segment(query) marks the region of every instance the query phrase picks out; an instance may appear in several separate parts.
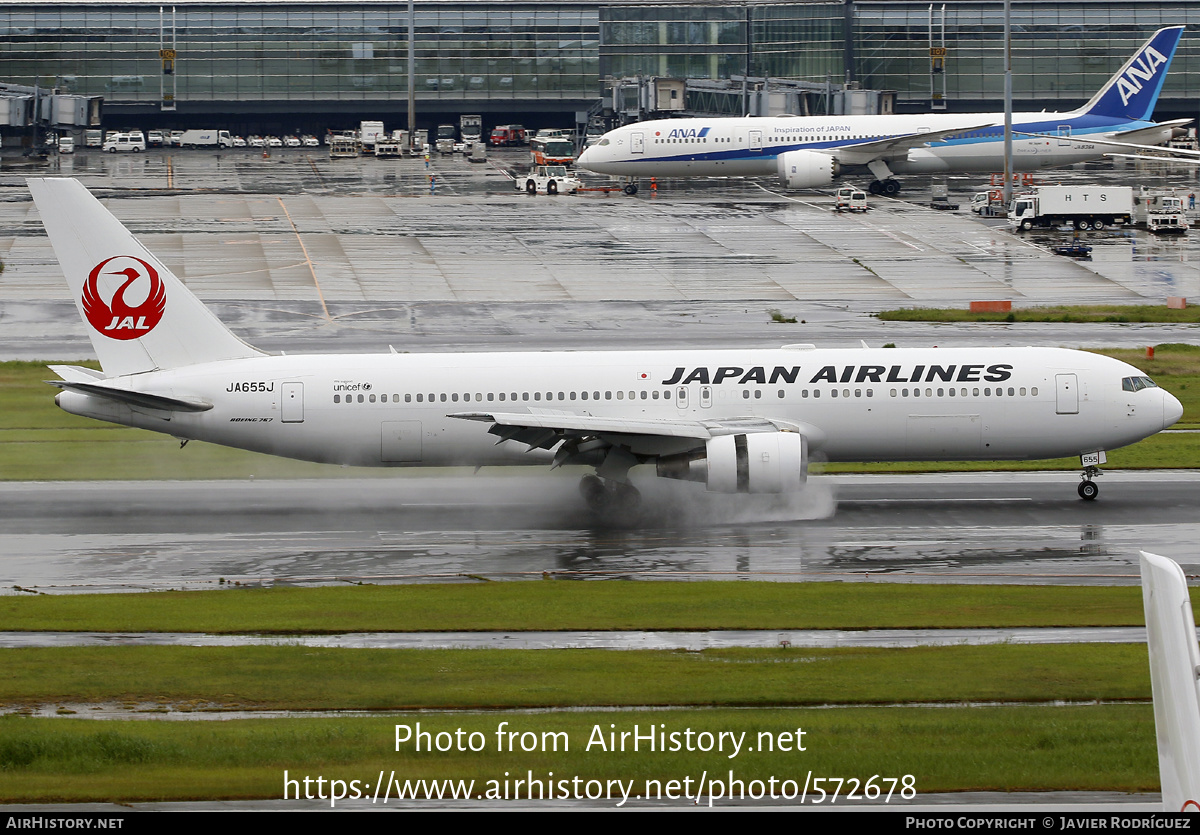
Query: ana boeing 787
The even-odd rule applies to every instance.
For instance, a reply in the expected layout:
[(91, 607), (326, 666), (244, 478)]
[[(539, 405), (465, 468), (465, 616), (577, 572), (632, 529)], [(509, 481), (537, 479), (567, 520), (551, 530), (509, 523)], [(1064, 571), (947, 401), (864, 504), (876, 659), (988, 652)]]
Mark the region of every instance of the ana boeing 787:
[[(686, 118), (641, 122), (614, 129), (583, 151), (576, 164), (594, 172), (632, 178), (625, 191), (637, 192), (636, 177), (777, 176), (787, 188), (822, 188), (832, 183), (846, 168), (865, 167), (874, 177), (871, 193), (894, 195), (901, 189), (893, 174), (986, 173), (1004, 170), (1004, 113), (912, 114), (743, 118)], [(1159, 29), (1082, 108), (1068, 112), (1013, 113), (1013, 159), (1015, 172), (1030, 172), (1098, 158), (1128, 145), (1154, 146), (1168, 140), (1188, 119), (1159, 123), (1150, 120), (1184, 28), (1180, 26)]]
[(377, 467), (531, 464), (588, 468), (580, 489), (589, 505), (603, 514), (633, 515), (639, 498), (628, 474), (636, 466), (651, 465), (660, 477), (702, 482), (711, 492), (782, 493), (803, 489), (811, 454), (836, 461), (1031, 459), (1081, 455), (1081, 497), (1096, 498), (1095, 476), (1107, 450), (1136, 442), (1173, 424), (1183, 414), (1180, 402), (1130, 365), (1100, 355), (1056, 348), (820, 349), (805, 344), (763, 349), (495, 353), (268, 355), (236, 337), (84, 187), (73, 179), (30, 179), (29, 186), (103, 371), (55, 365), (58, 406), (70, 413), (196, 440), (310, 461)]

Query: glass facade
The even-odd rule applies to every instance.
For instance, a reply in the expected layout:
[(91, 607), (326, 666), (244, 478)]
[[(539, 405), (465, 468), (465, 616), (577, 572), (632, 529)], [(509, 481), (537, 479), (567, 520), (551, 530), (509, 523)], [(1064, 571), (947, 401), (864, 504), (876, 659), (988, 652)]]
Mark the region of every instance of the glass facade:
[[(945, 3), (857, 2), (855, 8), (856, 73), (864, 87), (898, 91), (901, 98), (928, 98), (930, 83), (929, 46), (939, 44), (943, 25), (947, 50), (945, 69), (947, 95), (949, 100), (1001, 100), (1004, 86), (1003, 7), (999, 2), (949, 2)], [(1200, 2), (1103, 1), (1017, 2), (1012, 3), (1013, 98), (1027, 101), (1089, 98), (1154, 31), (1166, 25), (1200, 25)], [(1200, 84), (1200, 51), (1186, 32), (1173, 62), (1162, 94), (1164, 98), (1195, 97)], [(930, 40), (931, 23), (935, 33), (934, 44)]]
[(616, 77), (655, 76), (679, 78), (725, 79), (735, 76), (773, 77), (824, 82), (829, 76), (840, 82), (843, 72), (843, 5), (827, 1), (754, 5), (682, 4), (612, 6), (601, 9), (601, 75)]
[[(453, 102), (596, 101), (604, 77), (656, 76), (718, 80), (745, 75), (822, 83), (850, 76), (867, 88), (896, 91), (899, 99), (919, 101), (930, 94), (930, 45), (938, 45), (944, 27), (947, 54), (944, 75), (948, 101), (997, 101), (1003, 93), (1002, 3), (997, 0), (948, 0), (936, 3), (893, 0), (817, 0), (606, 2), (424, 0), (415, 5), (415, 88), (419, 100)], [(338, 102), (406, 100), (408, 79), (407, 2), (189, 2), (163, 6), (133, 2), (41, 2), (0, 5), (0, 80), (22, 84), (60, 85), (77, 94), (101, 95), (113, 103), (156, 103), (165, 84), (159, 47), (173, 43), (179, 54), (165, 89), (176, 89), (179, 102)], [(1014, 91), (1019, 101), (1077, 99), (1089, 97), (1150, 33), (1160, 26), (1184, 23), (1200, 29), (1200, 0), (1014, 0)], [(1164, 99), (1196, 99), (1200, 86), (1200, 39), (1185, 36), (1165, 86)]]
[[(179, 101), (329, 100), (406, 99), (408, 79), (408, 4), (235, 3), (165, 5), (162, 20), (158, 5), (7, 5), (0, 8), (0, 80), (24, 84), (52, 84), (61, 79), (73, 94), (102, 95), (113, 101), (157, 101), (161, 90), (160, 38), (170, 47), (172, 24), (177, 55), (173, 80)], [(598, 6), (567, 4), (494, 3), (417, 4), (415, 14), (415, 86), (418, 99), (595, 98), (598, 93)]]

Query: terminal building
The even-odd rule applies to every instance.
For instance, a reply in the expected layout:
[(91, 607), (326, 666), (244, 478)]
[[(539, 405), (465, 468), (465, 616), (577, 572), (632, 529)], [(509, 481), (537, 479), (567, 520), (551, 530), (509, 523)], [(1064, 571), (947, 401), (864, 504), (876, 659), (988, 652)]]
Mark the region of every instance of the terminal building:
[[(664, 111), (687, 113), (851, 112), (1001, 109), (1004, 71), (1003, 3), (983, 0), (785, 0), (660, 2), (536, 0), (513, 2), (454, 0), (381, 1), (235, 0), (162, 4), (122, 0), (20, 1), (0, 5), (0, 82), (49, 88), (79, 96), (102, 96), (105, 125), (220, 126), (243, 132), (279, 127), (315, 131), (369, 117), (402, 126), (411, 97), (418, 124), (425, 128), (465, 113), (482, 113), (485, 125), (518, 121), (535, 126), (567, 125), (591, 117), (634, 118)], [(1014, 98), (1018, 109), (1068, 109), (1086, 100), (1154, 30), (1166, 25), (1189, 24), (1160, 99), (1159, 117), (1196, 117), (1200, 99), (1200, 0), (1014, 0), (1012, 7)], [(647, 83), (674, 81), (669, 103), (646, 95)]]

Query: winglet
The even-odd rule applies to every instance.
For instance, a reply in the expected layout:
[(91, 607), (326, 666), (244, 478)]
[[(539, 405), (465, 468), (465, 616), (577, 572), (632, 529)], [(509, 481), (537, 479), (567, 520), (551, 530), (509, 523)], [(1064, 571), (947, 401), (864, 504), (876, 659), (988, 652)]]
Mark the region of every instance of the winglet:
[(1146, 121), (1151, 118), (1172, 59), (1184, 30), (1183, 25), (1159, 29), (1091, 99), (1079, 112), (1111, 118)]
[(240, 340), (230, 331), (78, 181), (68, 178), (30, 178), (27, 183), (105, 375), (112, 377), (215, 361), (262, 356), (261, 352)]
[(1178, 564), (1163, 557), (1141, 551), (1141, 572), (1160, 773), (1164, 812), (1200, 812), (1200, 692), (1197, 687), (1200, 653), (1186, 579)]

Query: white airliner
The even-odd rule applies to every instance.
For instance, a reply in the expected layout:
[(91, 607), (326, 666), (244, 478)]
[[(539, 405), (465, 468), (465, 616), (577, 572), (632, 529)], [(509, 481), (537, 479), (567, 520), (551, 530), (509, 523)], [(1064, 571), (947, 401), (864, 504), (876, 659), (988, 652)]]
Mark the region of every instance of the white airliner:
[[(1004, 113), (995, 113), (734, 118), (686, 118), (641, 122), (614, 129), (581, 153), (577, 166), (599, 173), (633, 178), (625, 191), (637, 193), (636, 177), (777, 176), (787, 188), (819, 188), (831, 184), (846, 167), (866, 167), (874, 177), (871, 193), (895, 195), (901, 189), (894, 173), (986, 173), (1004, 170)], [(1155, 123), (1150, 119), (1184, 26), (1159, 29), (1083, 108), (1068, 112), (1013, 113), (1013, 170), (1027, 172), (1099, 158), (1124, 143), (1154, 146), (1171, 139), (1174, 130), (1190, 120)]]
[(716, 492), (781, 493), (803, 489), (810, 455), (833, 461), (1031, 459), (1081, 455), (1084, 468), (1080, 496), (1096, 498), (1095, 475), (1106, 451), (1150, 436), (1180, 419), (1181, 403), (1132, 366), (1100, 355), (1054, 348), (857, 349), (821, 350), (802, 344), (779, 349), (445, 354), (268, 355), (239, 340), (76, 180), (31, 179), (28, 184), (104, 372), (57, 365), (58, 406), (71, 413), (193, 439), (299, 459), (360, 466), (581, 465), (596, 470), (580, 484), (587, 503), (603, 514), (633, 512), (638, 497), (627, 476), (636, 465), (653, 464), (661, 477), (699, 481)]

